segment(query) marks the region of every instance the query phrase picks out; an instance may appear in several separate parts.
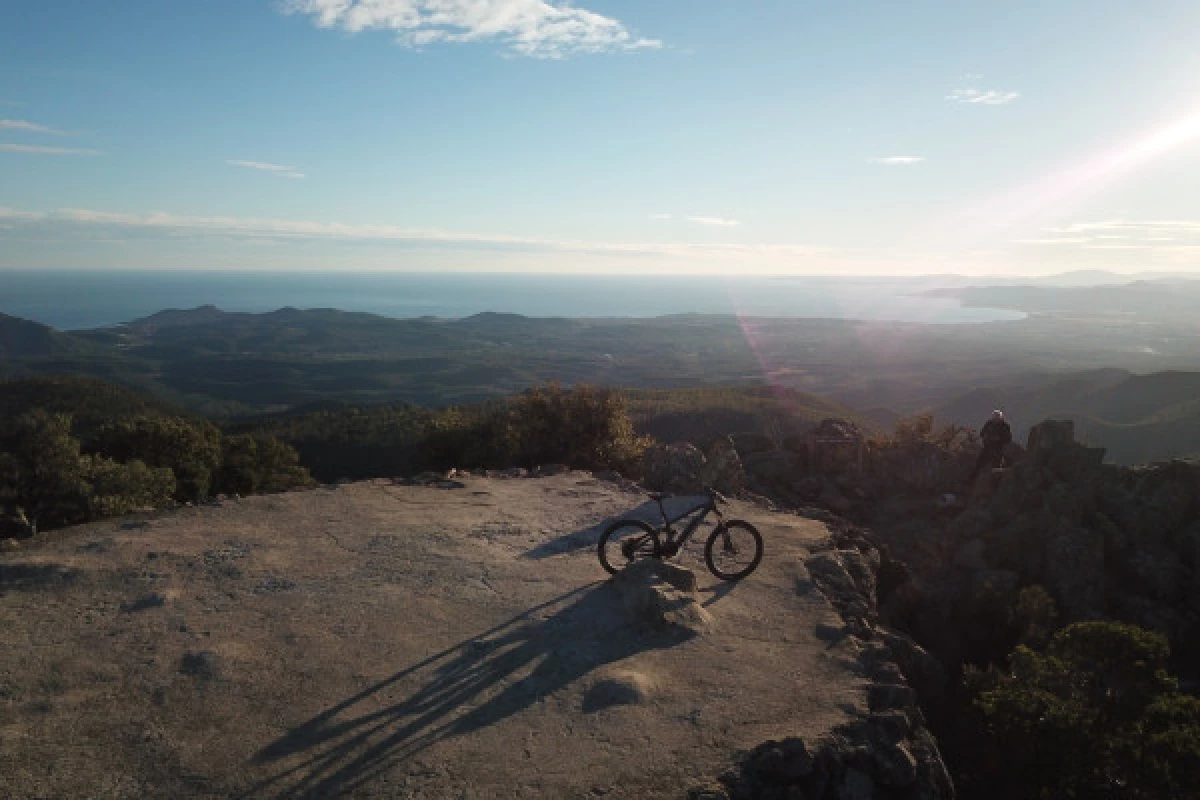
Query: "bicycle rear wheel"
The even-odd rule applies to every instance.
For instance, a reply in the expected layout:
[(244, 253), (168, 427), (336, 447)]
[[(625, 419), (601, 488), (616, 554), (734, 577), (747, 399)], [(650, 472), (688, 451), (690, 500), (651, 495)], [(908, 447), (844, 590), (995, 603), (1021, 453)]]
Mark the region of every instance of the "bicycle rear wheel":
[(718, 578), (728, 581), (740, 580), (754, 571), (761, 561), (763, 554), (763, 539), (755, 527), (744, 520), (729, 520), (716, 528), (707, 540), (705, 547), (705, 560), (710, 571)]
[(648, 558), (659, 558), (661, 553), (661, 545), (658, 533), (653, 527), (644, 521), (633, 519), (615, 521), (602, 535), (598, 544), (598, 555), (600, 563), (607, 572), (613, 574), (636, 560)]

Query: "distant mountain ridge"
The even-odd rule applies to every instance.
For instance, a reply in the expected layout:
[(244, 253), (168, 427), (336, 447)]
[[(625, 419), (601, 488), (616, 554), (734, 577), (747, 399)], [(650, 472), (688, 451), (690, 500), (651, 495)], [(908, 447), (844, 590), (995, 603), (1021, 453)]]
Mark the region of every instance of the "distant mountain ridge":
[(87, 342), (69, 334), (58, 331), (43, 324), (0, 313), (0, 358), (24, 358), (74, 354), (83, 353), (90, 349)]
[(1172, 279), (1140, 280), (1118, 285), (1088, 286), (1050, 286), (1016, 285), (979, 286), (928, 290), (922, 296), (956, 298), (966, 306), (1007, 309), (1036, 313), (1099, 314), (1131, 314), (1155, 320), (1174, 319), (1192, 319), (1200, 302), (1200, 279), (1182, 277)]
[(594, 384), (633, 390), (713, 390), (679, 413), (658, 407), (645, 424), (666, 439), (741, 426), (772, 406), (791, 407), (790, 420), (843, 415), (888, 431), (898, 418), (926, 409), (936, 410), (939, 420), (979, 427), (995, 406), (1007, 410), (1022, 438), (1027, 427), (1049, 416), (1076, 418), (1081, 437), (1108, 447), (1113, 460), (1129, 463), (1200, 451), (1200, 435), (1194, 432), (1200, 401), (1200, 324), (1191, 317), (1157, 325), (1135, 316), (1037, 315), (1024, 321), (952, 326), (822, 319), (761, 318), (692, 314), (653, 318), (538, 318), (486, 312), (459, 320), (430, 317), (399, 319), (331, 309), (282, 308), (268, 313), (230, 312), (209, 305), (161, 312), (114, 327), (65, 333), (12, 316), (0, 317), (0, 377), (80, 375), (129, 386), (190, 411), (218, 418), (253, 416), (331, 402), (362, 406), (407, 402), (429, 408), (469, 404), (509, 396), (541, 383)]
[(138, 329), (153, 328), (157, 329), (204, 324), (223, 320), (231, 316), (231, 312), (226, 312), (210, 304), (190, 309), (167, 309), (143, 318), (137, 319), (116, 327)]

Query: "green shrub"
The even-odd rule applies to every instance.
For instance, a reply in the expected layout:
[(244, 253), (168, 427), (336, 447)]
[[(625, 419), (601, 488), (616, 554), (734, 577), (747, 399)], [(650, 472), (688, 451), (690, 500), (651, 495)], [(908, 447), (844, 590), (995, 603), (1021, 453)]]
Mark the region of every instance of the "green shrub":
[(88, 502), (88, 518), (117, 515), (144, 508), (153, 508), (168, 504), (171, 500), (176, 488), (175, 476), (170, 469), (149, 467), (142, 462), (135, 460), (123, 465), (102, 456), (84, 456), (85, 470), (90, 487)]
[(71, 436), (72, 422), (70, 415), (35, 410), (21, 415), (7, 427), (0, 438), (0, 500), (12, 516), (25, 519), (33, 531), (86, 521), (139, 508), (159, 506), (169, 502), (176, 487), (175, 476), (169, 468), (152, 468), (137, 460), (124, 464), (96, 454), (82, 454), (79, 441)]
[(0, 494), (10, 512), (25, 517), (34, 531), (80, 521), (88, 516), (89, 487), (79, 441), (71, 436), (71, 415), (51, 413), (39, 409), (22, 414), (7, 425), (0, 436)]
[(454, 408), (438, 413), (422, 443), (424, 461), (430, 467), (442, 469), (453, 466), (495, 468), (514, 466), (532, 467), (552, 463), (560, 463), (583, 469), (617, 469), (630, 473), (638, 472), (641, 456), (651, 440), (635, 433), (621, 394), (610, 389), (582, 386), (567, 390), (553, 384), (528, 390), (513, 398), (471, 408)]
[(551, 463), (563, 463), (586, 469), (614, 468), (630, 471), (635, 468), (649, 443), (648, 438), (636, 436), (621, 393), (601, 387), (577, 386), (569, 391), (553, 384), (525, 391), (510, 404), (509, 416), (516, 463), (527, 466)]
[(240, 434), (224, 437), (221, 462), (216, 485), (219, 492), (242, 495), (286, 491), (290, 489), (311, 486), (313, 482), (307, 470), (299, 464), (299, 458), (295, 449), (271, 436), (260, 434)]
[(221, 459), (221, 433), (212, 423), (170, 417), (142, 415), (102, 425), (92, 437), (92, 448), (109, 458), (124, 463), (136, 460), (152, 467), (169, 468), (173, 474), (176, 487), (173, 493), (175, 499), (181, 502), (200, 502), (210, 495), (215, 475)]
[(1013, 652), (1006, 672), (975, 673), (971, 679), (987, 741), (982, 745), (989, 753), (979, 761), (992, 764), (987, 781), (997, 796), (1089, 798), (1193, 798), (1200, 786), (1200, 701), (1179, 692), (1176, 680), (1166, 670), (1169, 646), (1163, 635), (1127, 624), (1108, 622), (1081, 622), (1055, 632), (1042, 652), (1023, 645)]

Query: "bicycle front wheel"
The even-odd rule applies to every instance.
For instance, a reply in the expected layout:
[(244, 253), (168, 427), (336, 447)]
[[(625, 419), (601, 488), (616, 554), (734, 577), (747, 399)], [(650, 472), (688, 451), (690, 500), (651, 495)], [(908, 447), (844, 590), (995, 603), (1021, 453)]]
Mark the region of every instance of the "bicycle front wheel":
[(729, 520), (715, 529), (708, 539), (705, 546), (705, 558), (708, 568), (717, 578), (728, 581), (740, 580), (754, 571), (761, 561), (763, 554), (763, 541), (761, 535), (754, 526), (744, 520)]
[(606, 571), (613, 574), (636, 560), (661, 557), (661, 546), (658, 532), (649, 524), (641, 520), (627, 519), (614, 522), (602, 535), (598, 544), (598, 556), (601, 564)]

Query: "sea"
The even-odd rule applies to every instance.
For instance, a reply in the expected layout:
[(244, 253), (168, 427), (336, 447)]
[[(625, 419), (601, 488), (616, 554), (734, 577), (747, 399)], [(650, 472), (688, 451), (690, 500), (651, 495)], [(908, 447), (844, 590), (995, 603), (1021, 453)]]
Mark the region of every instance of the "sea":
[(773, 317), (880, 320), (941, 324), (979, 323), (1021, 319), (1024, 314), (1010, 310), (965, 307), (953, 298), (922, 297), (920, 291), (957, 284), (935, 278), (640, 276), (626, 276), (465, 273), (241, 272), (50, 270), (0, 270), (0, 313), (34, 320), (62, 330), (104, 327), (131, 321), (167, 309), (185, 309), (210, 304), (227, 311), (265, 312), (281, 308), (327, 308), (367, 312), (395, 318), (434, 317), (461, 318), (484, 312), (505, 312), (534, 317), (650, 317), (689, 313)]

